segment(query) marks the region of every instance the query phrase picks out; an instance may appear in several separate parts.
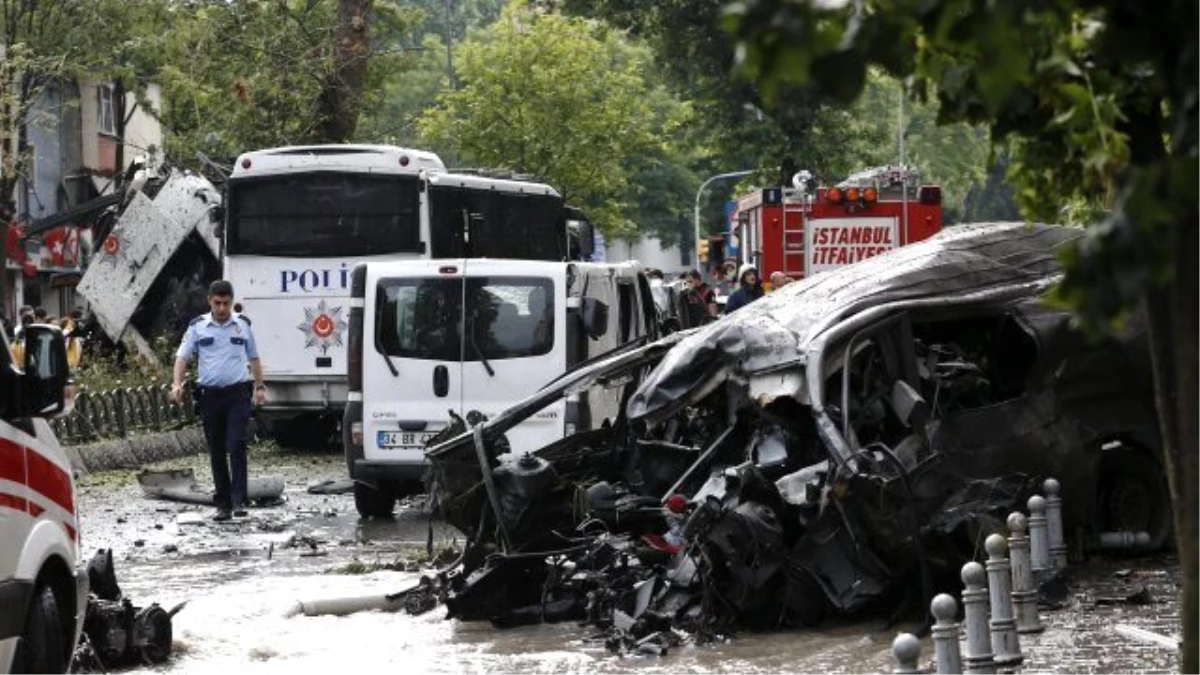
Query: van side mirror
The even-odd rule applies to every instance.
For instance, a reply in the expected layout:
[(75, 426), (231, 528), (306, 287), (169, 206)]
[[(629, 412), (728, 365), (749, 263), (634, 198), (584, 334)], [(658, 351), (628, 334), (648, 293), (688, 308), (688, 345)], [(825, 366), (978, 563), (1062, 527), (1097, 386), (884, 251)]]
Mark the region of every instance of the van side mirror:
[(593, 297), (586, 297), (581, 299), (581, 309), (580, 313), (585, 334), (594, 340), (599, 339), (608, 331), (608, 306), (603, 302)]
[(62, 332), (58, 327), (42, 324), (31, 324), (25, 328), (24, 335), (25, 348), (23, 370), (24, 389), (27, 413), (34, 417), (53, 417), (68, 412), (65, 390), (69, 383), (70, 375), (65, 342)]

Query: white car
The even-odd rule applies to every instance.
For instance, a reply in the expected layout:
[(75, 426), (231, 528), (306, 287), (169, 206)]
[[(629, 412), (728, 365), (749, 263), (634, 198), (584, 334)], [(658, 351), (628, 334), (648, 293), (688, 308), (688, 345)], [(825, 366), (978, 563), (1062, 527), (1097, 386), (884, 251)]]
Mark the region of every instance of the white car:
[(6, 339), (0, 336), (0, 547), (0, 672), (67, 672), (83, 626), (88, 593), (87, 575), (81, 561), (80, 534), (75, 485), (70, 464), (45, 418), (67, 413), (73, 404), (63, 335), (56, 326), (35, 325), (25, 328), (25, 364), (14, 364)]
[[(417, 490), (426, 468), (424, 444), (450, 424), (453, 415), (472, 421), (479, 415), (491, 418), (580, 363), (632, 343), (657, 338), (658, 319), (648, 282), (639, 265), (474, 259), (365, 263), (353, 272), (349, 341), (349, 399), (343, 423), (344, 445), (358, 511), (362, 516), (386, 516), (393, 511), (397, 496)], [(619, 414), (620, 396), (563, 399), (507, 433), (513, 452), (534, 450), (574, 432), (599, 427)]]

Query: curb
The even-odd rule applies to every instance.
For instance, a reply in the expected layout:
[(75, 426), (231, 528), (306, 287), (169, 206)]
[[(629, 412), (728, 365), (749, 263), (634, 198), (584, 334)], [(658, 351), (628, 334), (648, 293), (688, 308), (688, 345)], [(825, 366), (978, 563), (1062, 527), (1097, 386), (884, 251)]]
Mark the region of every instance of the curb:
[(157, 432), (140, 435), (130, 438), (63, 447), (74, 469), (80, 473), (139, 468), (147, 464), (208, 452), (203, 431), (194, 427), (171, 432)]

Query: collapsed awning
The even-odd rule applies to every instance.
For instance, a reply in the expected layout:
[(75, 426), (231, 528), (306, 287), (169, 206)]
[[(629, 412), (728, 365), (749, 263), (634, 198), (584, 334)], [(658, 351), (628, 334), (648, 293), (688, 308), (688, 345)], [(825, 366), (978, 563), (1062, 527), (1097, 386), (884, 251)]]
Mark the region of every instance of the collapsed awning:
[(25, 238), (33, 237), (63, 224), (70, 223), (77, 225), (84, 225), (89, 224), (102, 212), (109, 207), (120, 203), (123, 198), (123, 194), (115, 193), (102, 196), (89, 200), (70, 209), (33, 221), (27, 229), (25, 234)]

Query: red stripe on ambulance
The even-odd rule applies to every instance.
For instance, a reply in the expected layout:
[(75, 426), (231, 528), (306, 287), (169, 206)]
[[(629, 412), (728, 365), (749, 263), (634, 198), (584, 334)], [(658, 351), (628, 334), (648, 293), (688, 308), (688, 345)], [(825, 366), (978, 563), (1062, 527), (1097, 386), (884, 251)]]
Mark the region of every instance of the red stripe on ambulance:
[[(75, 514), (74, 499), (70, 474), (33, 448), (28, 448), (5, 438), (0, 438), (0, 478), (26, 485), (39, 495), (54, 502), (70, 513)], [(30, 501), (30, 513), (36, 517), (45, 509)], [(35, 505), (38, 509), (37, 513), (32, 512)]]

